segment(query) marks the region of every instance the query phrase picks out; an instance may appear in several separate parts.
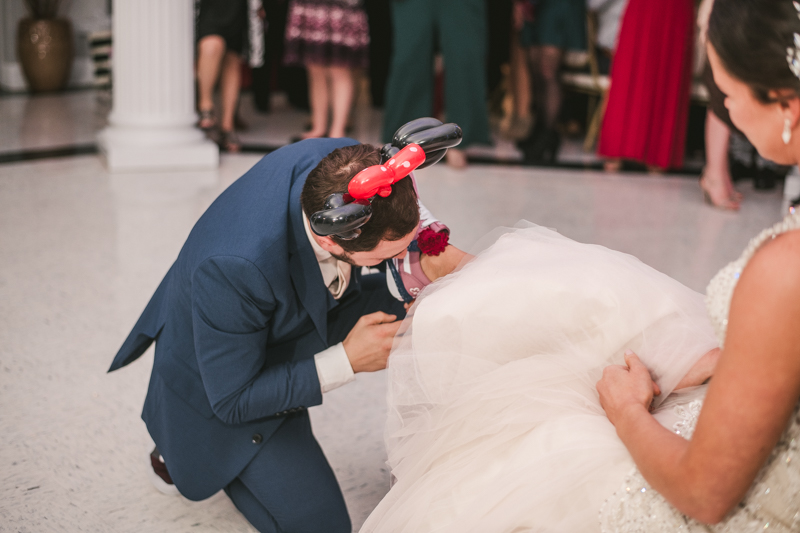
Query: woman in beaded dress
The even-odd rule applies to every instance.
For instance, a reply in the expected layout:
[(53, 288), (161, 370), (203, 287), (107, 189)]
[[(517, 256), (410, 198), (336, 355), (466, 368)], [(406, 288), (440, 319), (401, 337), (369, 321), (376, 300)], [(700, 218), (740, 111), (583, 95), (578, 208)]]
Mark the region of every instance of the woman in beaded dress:
[[(486, 240), (490, 245), (456, 273), (429, 286), (409, 312), (389, 361), (389, 417), (386, 433), (388, 460), (394, 479), (392, 488), (366, 521), (361, 532), (534, 532), (800, 531), (800, 426), (796, 418), (800, 384), (800, 235), (800, 215), (792, 215), (754, 239), (741, 258), (721, 271), (710, 284), (707, 299), (627, 255), (596, 246), (579, 244), (542, 227), (503, 229)], [(765, 156), (787, 165), (800, 161), (800, 59), (792, 41), (800, 25), (791, 0), (718, 0), (710, 23), (711, 59), (719, 86), (727, 93), (732, 119)], [(779, 50), (778, 62), (763, 55)], [(792, 47), (789, 67), (784, 42)]]
[[(629, 356), (626, 366), (608, 367), (598, 385), (600, 401), (638, 467), (624, 485), (607, 503), (601, 515), (607, 531), (663, 531), (681, 528), (685, 531), (800, 531), (800, 488), (798, 402), (800, 391), (800, 230), (800, 213), (793, 212), (782, 221), (753, 239), (739, 259), (725, 267), (709, 284), (707, 298), (709, 314), (723, 348), (704, 401), (692, 404), (686, 425), (691, 437), (690, 441), (668, 432), (648, 413), (653, 391), (652, 380), (635, 355)], [(746, 135), (762, 156), (780, 164), (798, 165), (800, 153), (800, 2), (788, 0), (716, 0), (709, 23), (709, 61), (733, 123)]]

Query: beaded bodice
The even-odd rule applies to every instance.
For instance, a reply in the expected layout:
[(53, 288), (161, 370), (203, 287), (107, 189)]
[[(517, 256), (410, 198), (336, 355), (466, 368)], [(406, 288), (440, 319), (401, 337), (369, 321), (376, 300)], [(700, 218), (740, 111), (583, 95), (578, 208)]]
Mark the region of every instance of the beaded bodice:
[(721, 347), (723, 347), (727, 328), (730, 305), (734, 290), (742, 271), (748, 262), (763, 243), (785, 232), (800, 228), (800, 211), (783, 218), (781, 222), (763, 231), (751, 240), (740, 257), (726, 266), (718, 272), (708, 285), (706, 292), (706, 304), (710, 320), (715, 330)]
[[(636, 468), (627, 476), (623, 484), (604, 504), (600, 512), (601, 531), (605, 533), (618, 532), (631, 533), (688, 532), (737, 533), (761, 531), (800, 532), (800, 412), (796, 408), (790, 423), (740, 505), (719, 524), (704, 525), (680, 513), (649, 485)], [(740, 257), (723, 268), (708, 284), (706, 300), (709, 317), (722, 347), (724, 343), (731, 300), (738, 280), (745, 266), (762, 244), (784, 232), (800, 228), (800, 212), (787, 216), (784, 220), (753, 238)], [(691, 438), (702, 404), (702, 400), (696, 400), (674, 407), (675, 422), (672, 429), (686, 439)]]

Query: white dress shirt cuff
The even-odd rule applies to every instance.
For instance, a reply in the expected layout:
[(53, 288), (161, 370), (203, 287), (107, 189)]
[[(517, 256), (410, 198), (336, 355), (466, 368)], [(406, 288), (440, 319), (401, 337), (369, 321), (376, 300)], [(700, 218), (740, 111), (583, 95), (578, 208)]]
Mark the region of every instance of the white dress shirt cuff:
[(342, 343), (338, 343), (314, 355), (315, 363), (322, 392), (325, 393), (342, 386), (356, 379), (352, 368)]

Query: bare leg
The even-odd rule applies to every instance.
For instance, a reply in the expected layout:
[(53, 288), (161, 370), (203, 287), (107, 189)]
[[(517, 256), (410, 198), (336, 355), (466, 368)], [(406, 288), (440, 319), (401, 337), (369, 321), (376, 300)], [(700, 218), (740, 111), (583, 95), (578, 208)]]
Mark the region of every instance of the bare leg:
[(319, 65), (307, 64), (307, 68), (309, 84), (309, 91), (312, 120), (312, 129), (302, 136), (303, 139), (321, 137), (326, 134), (328, 127), (328, 111), (329, 107), (328, 76), (327, 68)]
[(234, 52), (228, 51), (225, 55), (220, 86), (221, 108), (221, 129), (224, 131), (232, 131), (234, 128), (234, 118), (238, 101), (241, 84), (241, 64), (239, 55)]
[(608, 159), (604, 161), (603, 165), (606, 172), (619, 172), (622, 167), (622, 163), (621, 159), (617, 158), (611, 158), (613, 159)]
[(456, 148), (450, 148), (446, 153), (445, 158), (446, 164), (452, 168), (460, 170), (466, 168), (468, 163), (467, 155), (463, 150)]
[(331, 80), (332, 120), (329, 132), (329, 137), (334, 138), (338, 138), (347, 136), (345, 132), (353, 100), (354, 88), (353, 73), (348, 67), (330, 67), (329, 69)]
[(220, 145), (226, 152), (238, 152), (242, 149), (240, 143), (235, 133), (235, 117), (241, 84), (241, 64), (239, 54), (228, 50), (223, 60), (222, 73), (220, 83), (221, 117), (220, 128), (221, 132)]
[(743, 197), (733, 186), (730, 173), (728, 158), (728, 147), (730, 136), (730, 131), (725, 123), (709, 110), (707, 113), (705, 137), (706, 145), (706, 164), (700, 184), (708, 200), (713, 205), (724, 209), (737, 210)]
[[(219, 76), (223, 58), (225, 55), (226, 46), (223, 38), (217, 35), (209, 35), (201, 39), (198, 44), (198, 55), (196, 67), (196, 74), (198, 85), (198, 108), (202, 111), (208, 111), (212, 110), (214, 106), (213, 99), (213, 92)], [(213, 121), (210, 123), (200, 124), (200, 127), (207, 128), (214, 126)]]

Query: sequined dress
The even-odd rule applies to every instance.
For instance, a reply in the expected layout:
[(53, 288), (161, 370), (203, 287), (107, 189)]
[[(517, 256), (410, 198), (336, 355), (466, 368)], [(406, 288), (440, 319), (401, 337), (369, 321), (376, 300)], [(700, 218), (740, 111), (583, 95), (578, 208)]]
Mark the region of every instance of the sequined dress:
[[(605, 502), (600, 512), (601, 532), (635, 533), (688, 532), (739, 533), (760, 531), (795, 532), (800, 531), (800, 419), (797, 407), (788, 426), (742, 502), (721, 523), (711, 526), (702, 524), (683, 515), (673, 507), (645, 481), (638, 469), (634, 468), (617, 491)], [(800, 228), (800, 213), (788, 216), (781, 222), (752, 239), (740, 258), (724, 267), (708, 284), (706, 302), (709, 315), (722, 347), (725, 339), (731, 300), (740, 275), (748, 262), (763, 243), (782, 233)], [(702, 400), (695, 400), (687, 405), (675, 407), (675, 414), (679, 420), (673, 424), (673, 430), (690, 440), (702, 405)]]

